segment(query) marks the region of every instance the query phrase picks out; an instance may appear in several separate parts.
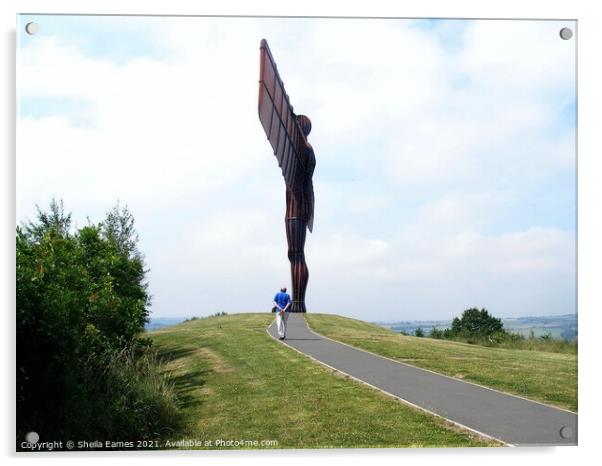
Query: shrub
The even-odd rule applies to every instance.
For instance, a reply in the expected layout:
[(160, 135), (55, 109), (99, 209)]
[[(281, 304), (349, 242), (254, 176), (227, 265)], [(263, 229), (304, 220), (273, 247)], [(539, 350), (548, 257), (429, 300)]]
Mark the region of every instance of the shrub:
[(452, 322), (451, 333), (454, 337), (462, 337), (474, 341), (482, 339), (491, 340), (495, 334), (505, 333), (501, 319), (491, 316), (486, 309), (471, 308), (464, 311), (460, 318), (454, 318)]
[(424, 337), (425, 334), (424, 333), (423, 329), (420, 327), (418, 327), (415, 331), (414, 333), (416, 337)]
[[(143, 257), (138, 250), (133, 217), (126, 208), (116, 207), (108, 213), (104, 221), (96, 225), (91, 224), (72, 232), (70, 213), (65, 215), (62, 204), (52, 200), (48, 213), (38, 209), (37, 221), (18, 227), (16, 232), (17, 416), (17, 430), (20, 435), (33, 429), (46, 439), (87, 438), (94, 431), (98, 439), (123, 437), (120, 428), (132, 433), (138, 425), (140, 435), (157, 433), (153, 423), (167, 419), (159, 412), (173, 409), (173, 397), (157, 395), (142, 416), (135, 415), (138, 403), (165, 391), (163, 384), (150, 382), (158, 377), (143, 367), (150, 367), (143, 361), (152, 361), (148, 340), (138, 337), (148, 319), (149, 296), (147, 290)], [(125, 415), (116, 407), (120, 401), (130, 410), (130, 415)]]

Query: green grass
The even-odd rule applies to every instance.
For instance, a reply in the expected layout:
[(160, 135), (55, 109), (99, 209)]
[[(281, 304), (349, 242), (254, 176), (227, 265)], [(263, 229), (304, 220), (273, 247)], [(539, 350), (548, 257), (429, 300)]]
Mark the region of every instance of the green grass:
[(500, 341), (489, 342), (485, 339), (481, 340), (465, 339), (458, 337), (451, 340), (467, 343), (482, 345), (482, 346), (522, 350), (530, 350), (544, 352), (551, 352), (577, 355), (578, 351), (578, 345), (577, 341), (566, 341), (561, 339), (553, 338), (546, 339), (536, 338), (532, 339), (528, 337), (524, 339), (505, 338)]
[(164, 362), (164, 371), (172, 378), (185, 418), (183, 431), (172, 439), (225, 440), (277, 440), (277, 444), (267, 448), (429, 447), (496, 446), (495, 442), (481, 439), (438, 418), (401, 403), (375, 390), (321, 366), (270, 337), (265, 330), (274, 317), (269, 314), (237, 314), (197, 320), (149, 333)]
[(554, 352), (487, 347), (457, 342), (401, 335), (390, 330), (361, 321), (333, 315), (311, 313), (306, 316), (309, 326), (318, 333), (334, 339), (393, 359), (440, 373), (567, 409), (577, 412), (577, 355)]

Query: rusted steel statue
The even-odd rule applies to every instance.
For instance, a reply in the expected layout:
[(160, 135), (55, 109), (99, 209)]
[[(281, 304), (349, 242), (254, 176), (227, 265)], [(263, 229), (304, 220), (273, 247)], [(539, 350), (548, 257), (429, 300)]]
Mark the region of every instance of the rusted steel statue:
[(260, 46), (260, 70), (258, 106), (259, 118), (281, 168), (286, 187), (286, 207), (285, 222), (288, 247), (288, 255), (291, 265), (291, 273), (293, 296), (291, 312), (306, 312), (305, 297), (309, 274), (305, 260), (304, 249), (307, 228), (311, 232), (313, 228), (314, 198), (312, 179), (315, 166), (315, 157), (313, 149), (306, 139), (311, 130), (311, 121), (306, 115), (295, 115), (266, 40), (262, 39)]

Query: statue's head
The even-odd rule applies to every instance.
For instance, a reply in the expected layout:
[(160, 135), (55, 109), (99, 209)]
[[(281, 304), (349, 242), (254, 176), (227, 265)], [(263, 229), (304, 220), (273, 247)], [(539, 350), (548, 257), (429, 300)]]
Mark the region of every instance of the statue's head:
[(296, 117), (297, 121), (299, 124), (303, 133), (306, 137), (311, 132), (312, 124), (311, 126), (311, 121), (307, 116), (303, 115), (297, 115)]

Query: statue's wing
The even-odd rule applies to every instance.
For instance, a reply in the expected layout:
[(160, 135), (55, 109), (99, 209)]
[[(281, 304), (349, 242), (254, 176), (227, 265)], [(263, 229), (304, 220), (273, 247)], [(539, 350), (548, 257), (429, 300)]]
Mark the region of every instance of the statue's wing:
[(268, 46), (267, 41), (263, 39), (260, 46), (260, 64), (259, 97), (258, 102), (259, 118), (279, 164), (287, 187), (298, 197), (302, 196), (306, 167), (302, 152), (303, 148), (306, 143), (305, 138), (298, 124), (287, 94)]

